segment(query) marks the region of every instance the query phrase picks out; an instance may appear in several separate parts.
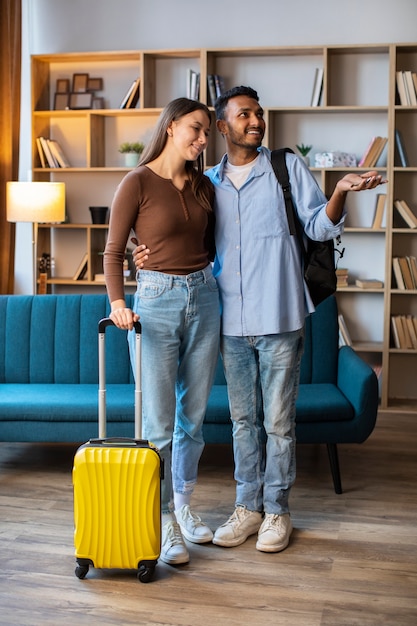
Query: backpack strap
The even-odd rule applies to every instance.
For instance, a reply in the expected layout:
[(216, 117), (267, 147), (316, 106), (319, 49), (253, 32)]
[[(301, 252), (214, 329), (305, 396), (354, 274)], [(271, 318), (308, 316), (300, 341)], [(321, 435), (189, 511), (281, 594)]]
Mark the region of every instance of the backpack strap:
[(285, 202), (287, 218), (290, 232), (291, 235), (297, 235), (295, 211), (292, 200), (291, 187), (288, 171), (286, 164), (285, 153), (288, 152), (295, 153), (291, 148), (282, 148), (271, 151), (271, 163), (278, 181), (282, 188)]

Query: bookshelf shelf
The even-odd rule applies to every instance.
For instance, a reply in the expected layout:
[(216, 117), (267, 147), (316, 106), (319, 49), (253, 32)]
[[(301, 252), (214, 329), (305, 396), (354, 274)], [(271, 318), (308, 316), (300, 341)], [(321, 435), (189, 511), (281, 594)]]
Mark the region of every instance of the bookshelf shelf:
[[(58, 293), (105, 289), (104, 282), (94, 280), (95, 274), (102, 273), (102, 253), (107, 235), (107, 225), (91, 225), (88, 206), (110, 206), (115, 189), (128, 170), (124, 165), (117, 147), (124, 141), (141, 141), (146, 144), (161, 110), (170, 99), (186, 95), (187, 75), (191, 70), (200, 74), (200, 99), (213, 109), (207, 82), (208, 74), (222, 75), (226, 89), (237, 84), (252, 85), (260, 95), (267, 125), (264, 144), (269, 147), (289, 146), (296, 151), (295, 144), (312, 143), (311, 171), (326, 194), (330, 195), (338, 179), (349, 171), (364, 172), (370, 168), (314, 167), (314, 153), (336, 150), (355, 154), (359, 162), (373, 136), (388, 137), (388, 143), (376, 168), (390, 181), (386, 186), (368, 194), (348, 194), (348, 215), (343, 241), (345, 256), (337, 265), (349, 268), (349, 285), (337, 290), (338, 305), (352, 334), (354, 348), (380, 372), (381, 410), (407, 410), (417, 412), (417, 392), (412, 372), (417, 371), (417, 351), (392, 348), (391, 316), (400, 314), (417, 316), (417, 289), (398, 290), (392, 278), (392, 258), (417, 254), (417, 229), (406, 228), (393, 207), (395, 199), (404, 199), (417, 216), (417, 106), (400, 106), (396, 91), (396, 71), (417, 71), (417, 43), (358, 45), (154, 50), (137, 50), (37, 55), (32, 56), (32, 155), (34, 180), (65, 181), (67, 188), (68, 224), (37, 224), (38, 256), (46, 252), (55, 258), (55, 273), (47, 282), (47, 291)], [(103, 78), (103, 109), (53, 110), (56, 80), (71, 79), (76, 72)], [(35, 140), (40, 135), (59, 142), (71, 166), (67, 168), (42, 167)], [(218, 163), (224, 152), (223, 138), (213, 129), (206, 155), (206, 167)], [(140, 77), (139, 102), (134, 109), (121, 109), (120, 105), (128, 89)], [(373, 229), (378, 192), (387, 194), (382, 225)], [(385, 287), (378, 289), (362, 289), (353, 285), (357, 277), (380, 279)], [(401, 132), (408, 159), (406, 167), (400, 165), (395, 144), (396, 130)], [(316, 70), (324, 72), (318, 106), (311, 106)], [(71, 278), (86, 252), (89, 258), (86, 278), (76, 281)], [(135, 289), (135, 281), (128, 281), (128, 289)]]

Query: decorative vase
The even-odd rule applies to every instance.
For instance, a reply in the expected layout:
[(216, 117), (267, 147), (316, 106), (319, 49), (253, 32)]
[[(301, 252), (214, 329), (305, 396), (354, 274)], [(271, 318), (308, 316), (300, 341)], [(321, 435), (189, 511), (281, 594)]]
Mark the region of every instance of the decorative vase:
[(128, 153), (124, 153), (125, 166), (131, 168), (132, 168), (136, 167), (140, 155), (138, 153), (134, 152), (130, 152)]
[(310, 157), (306, 155), (307, 156), (302, 156), (302, 158), (305, 163), (309, 168), (310, 164)]

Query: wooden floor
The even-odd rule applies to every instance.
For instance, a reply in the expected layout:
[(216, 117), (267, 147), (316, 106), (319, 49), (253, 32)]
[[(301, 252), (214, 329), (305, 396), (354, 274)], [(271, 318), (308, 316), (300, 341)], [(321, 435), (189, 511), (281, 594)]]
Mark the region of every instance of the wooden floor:
[[(289, 548), (278, 555), (256, 552), (254, 536), (241, 546), (229, 549), (208, 545), (190, 545), (191, 563), (175, 568), (158, 562), (154, 581), (148, 584), (139, 583), (134, 572), (91, 570), (83, 582), (74, 576), (71, 467), (75, 446), (59, 445), (0, 444), (0, 624), (29, 626), (94, 625), (256, 626), (260, 625), (309, 626), (396, 626), (417, 624), (417, 422), (415, 416), (381, 414), (372, 437), (362, 445), (339, 447), (344, 493), (337, 496), (332, 489), (325, 447), (300, 446), (298, 450), (298, 475), (291, 499), (292, 518), (295, 528)], [(195, 508), (214, 529), (233, 511), (234, 491), (229, 449), (211, 447), (206, 450), (201, 467), (199, 485), (195, 495)]]

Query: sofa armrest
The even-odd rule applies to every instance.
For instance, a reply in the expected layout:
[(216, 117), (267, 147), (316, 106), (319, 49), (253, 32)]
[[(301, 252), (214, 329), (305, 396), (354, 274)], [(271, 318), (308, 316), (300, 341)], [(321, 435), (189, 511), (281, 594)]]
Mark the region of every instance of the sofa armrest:
[[(349, 346), (344, 346), (339, 349), (338, 362), (338, 387), (353, 406), (355, 413), (355, 419), (360, 418), (359, 422), (364, 423), (364, 429), (361, 437), (363, 441), (372, 432), (376, 419), (378, 407), (378, 383), (376, 374), (370, 366)], [(362, 422), (363, 416), (367, 416), (368, 419)]]

